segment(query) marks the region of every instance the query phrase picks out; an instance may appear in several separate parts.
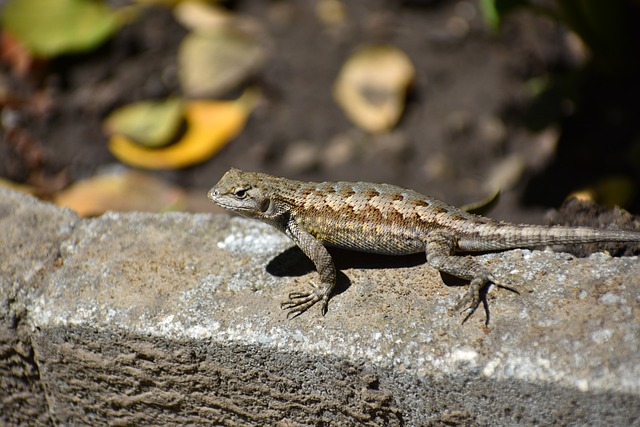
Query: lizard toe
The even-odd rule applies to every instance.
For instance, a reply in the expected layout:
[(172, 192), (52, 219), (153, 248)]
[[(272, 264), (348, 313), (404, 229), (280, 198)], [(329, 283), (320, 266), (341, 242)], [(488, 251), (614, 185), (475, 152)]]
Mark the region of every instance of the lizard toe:
[(467, 291), (449, 311), (449, 315), (456, 315), (454, 314), (464, 315), (467, 317), (474, 313), (481, 301), (480, 294), (481, 290), (487, 283), (489, 279), (485, 277), (475, 277), (470, 283)]
[[(289, 310), (287, 316), (289, 318), (293, 318), (303, 313), (320, 301), (324, 299), (324, 295), (315, 287), (309, 291), (303, 291), (293, 292), (289, 294), (289, 299), (281, 304), (281, 308), (285, 310)], [(326, 309), (324, 303), (323, 308), (323, 313)]]

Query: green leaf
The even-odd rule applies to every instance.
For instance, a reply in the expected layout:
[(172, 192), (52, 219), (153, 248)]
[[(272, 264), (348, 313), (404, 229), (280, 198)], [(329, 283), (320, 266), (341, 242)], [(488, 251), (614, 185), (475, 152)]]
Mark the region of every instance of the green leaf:
[(492, 209), (496, 206), (500, 198), (501, 193), (500, 189), (496, 189), (492, 194), (490, 194), (483, 199), (463, 206), (460, 209), (467, 212), (479, 215), (485, 215)]
[(105, 129), (112, 134), (121, 134), (126, 136), (141, 145), (153, 148), (168, 145), (175, 137), (183, 121), (184, 104), (181, 98), (171, 98), (165, 101), (158, 102), (154, 101), (144, 101), (126, 105), (112, 112), (105, 121)]
[(480, 0), (479, 4), (485, 23), (490, 30), (497, 33), (500, 28), (500, 24), (505, 15), (514, 10), (521, 7), (525, 7), (530, 5), (528, 0)]
[(80, 52), (93, 49), (110, 37), (120, 26), (118, 14), (103, 2), (95, 0), (12, 0), (5, 8), (2, 18), (2, 23), (5, 29), (23, 43), (26, 48), (35, 55), (45, 57), (51, 57), (65, 53)]
[(485, 24), (489, 29), (495, 33), (497, 33), (500, 23), (500, 17), (498, 11), (496, 7), (495, 0), (480, 0), (479, 4), (484, 20)]

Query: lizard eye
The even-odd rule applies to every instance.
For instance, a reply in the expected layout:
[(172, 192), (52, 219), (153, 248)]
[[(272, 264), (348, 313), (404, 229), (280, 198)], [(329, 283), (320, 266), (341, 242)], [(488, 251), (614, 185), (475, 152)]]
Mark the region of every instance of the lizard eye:
[(247, 194), (247, 190), (243, 188), (239, 188), (234, 191), (234, 196), (239, 199), (243, 199), (245, 198)]

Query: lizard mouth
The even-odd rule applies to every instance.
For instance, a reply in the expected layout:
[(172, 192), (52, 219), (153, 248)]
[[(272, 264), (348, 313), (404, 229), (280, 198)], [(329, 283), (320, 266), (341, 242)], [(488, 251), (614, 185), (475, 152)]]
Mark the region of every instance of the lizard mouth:
[(235, 203), (231, 203), (228, 198), (221, 194), (220, 190), (216, 188), (212, 188), (207, 195), (208, 199), (217, 205), (225, 209), (233, 211), (240, 214), (244, 216), (251, 216), (250, 213), (253, 210), (249, 207), (242, 206)]
[(219, 200), (220, 192), (217, 188), (214, 188), (210, 189), (207, 195), (208, 199), (209, 199), (213, 202), (218, 203)]
[[(209, 200), (210, 200), (217, 205), (221, 207), (229, 209), (233, 207), (227, 202), (226, 202), (224, 197), (222, 197), (219, 190), (215, 188), (213, 188), (208, 192), (207, 196)], [(232, 208), (237, 209), (235, 206)]]

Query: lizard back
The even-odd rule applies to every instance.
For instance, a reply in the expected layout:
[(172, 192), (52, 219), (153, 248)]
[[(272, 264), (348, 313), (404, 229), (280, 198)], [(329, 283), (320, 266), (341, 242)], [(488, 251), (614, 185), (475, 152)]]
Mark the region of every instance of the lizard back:
[(270, 182), (270, 185), (277, 185), (278, 190), (275, 196), (279, 202), (289, 206), (293, 217), (298, 225), (326, 245), (368, 252), (393, 255), (409, 254), (424, 252), (425, 245), (424, 237), (431, 229), (452, 227), (456, 224), (472, 222), (488, 222), (492, 221), (465, 212), (438, 200), (430, 198), (414, 191), (392, 185), (361, 182), (303, 182), (286, 180), (285, 182)]

